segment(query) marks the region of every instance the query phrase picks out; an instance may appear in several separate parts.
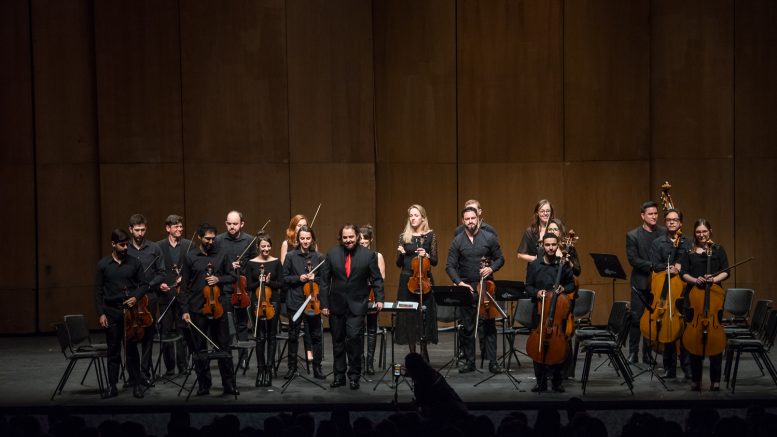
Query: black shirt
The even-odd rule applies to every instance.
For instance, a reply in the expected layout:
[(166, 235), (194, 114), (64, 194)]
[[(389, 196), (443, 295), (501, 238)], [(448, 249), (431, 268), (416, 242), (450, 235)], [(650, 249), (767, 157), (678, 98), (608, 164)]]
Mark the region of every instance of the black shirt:
[(175, 273), (175, 267), (182, 269), (183, 258), (182, 254), (188, 249), (196, 248), (192, 245), (190, 240), (183, 238), (173, 247), (167, 238), (158, 241), (157, 244), (161, 250), (165, 268), (165, 275), (163, 281), (168, 284), (168, 286), (173, 287), (175, 283), (176, 278), (179, 273)]
[[(233, 275), (237, 281), (238, 274), (235, 270), (231, 268), (231, 263), (237, 259), (245, 251), (241, 259), (242, 265), (248, 260), (257, 256), (256, 247), (254, 243), (252, 245), (253, 237), (241, 231), (235, 238), (226, 231), (216, 236), (215, 242), (217, 251), (225, 257), (229, 264), (229, 273)], [(232, 288), (232, 283), (226, 286), (227, 291), (231, 292)], [(251, 247), (245, 250), (250, 245)]]
[(135, 247), (131, 240), (128, 246), (127, 255), (136, 258), (140, 263), (142, 267), (145, 280), (149, 283), (149, 291), (154, 292), (158, 291), (159, 286), (163, 280), (165, 269), (164, 261), (161, 250), (155, 242), (149, 241), (144, 239), (139, 249)]
[(96, 311), (98, 316), (103, 314), (115, 316), (120, 315), (122, 302), (132, 296), (139, 300), (147, 291), (148, 285), (144, 278), (140, 262), (135, 258), (127, 256), (122, 263), (119, 263), (110, 255), (101, 259), (97, 264), (95, 283), (94, 300)]
[(517, 253), (526, 254), (532, 256), (538, 256), (539, 252), (539, 236), (533, 232), (532, 228), (528, 227), (524, 232), (522, 239), (517, 249)]
[(628, 262), (632, 266), (631, 279), (631, 285), (639, 290), (647, 290), (651, 287), (649, 279), (653, 268), (653, 265), (650, 259), (650, 252), (653, 242), (657, 239), (666, 235), (666, 227), (658, 226), (651, 232), (646, 231), (642, 225), (626, 233), (626, 250)]
[[(707, 258), (706, 251), (700, 254), (690, 250), (687, 255), (683, 258), (682, 265), (682, 274), (688, 274), (694, 277), (704, 276), (707, 272)], [(713, 244), (712, 251), (709, 261), (710, 265), (709, 274), (714, 274), (729, 267), (729, 264), (725, 250), (720, 244)]]
[[(554, 257), (550, 263), (546, 263), (544, 256), (538, 258), (528, 264), (526, 284), (526, 292), (532, 296), (536, 296), (539, 291), (544, 290), (551, 290), (555, 284), (556, 278), (558, 274), (558, 258)], [(572, 271), (566, 262), (562, 268), (559, 284), (563, 287), (564, 293), (569, 293), (574, 291), (575, 286)]]
[(270, 279), (264, 283), (272, 289), (271, 302), (279, 302), (282, 294), (283, 280), (283, 276), (282, 267), (278, 258), (274, 260), (263, 262), (249, 261), (245, 263), (244, 271), (247, 281), (247, 287), (252, 297), (252, 301), (256, 299), (255, 291), (259, 286), (259, 277), (263, 265), (265, 276), (270, 275)]
[[(305, 253), (299, 250), (293, 250), (287, 254), (283, 267), (283, 275), (284, 281), (287, 287), (286, 305), (289, 313), (293, 313), (297, 311), (305, 300), (304, 287), (305, 283), (299, 280), (299, 276), (308, 272), (308, 260), (310, 263), (310, 267), (315, 268), (323, 259), (323, 255), (316, 251)], [(320, 275), (317, 274), (314, 282), (320, 284)], [(315, 272), (320, 272), (320, 269)]]
[(456, 284), (463, 281), (468, 284), (472, 285), (480, 282), (480, 266), (481, 258), (485, 257), (491, 260), (491, 268), (495, 273), (504, 265), (504, 258), (498, 240), (495, 235), (489, 232), (482, 232), (478, 231), (470, 242), (467, 232), (459, 233), (453, 240), (449, 249), (446, 267), (446, 271), (451, 280)]
[(231, 265), (223, 255), (214, 249), (209, 253), (204, 253), (199, 249), (188, 252), (183, 266), (182, 277), (182, 292), (180, 298), (182, 314), (190, 312), (200, 313), (205, 302), (203, 291), (206, 281), (208, 266), (210, 264), (212, 268), (212, 274), (218, 277), (219, 281), (217, 284), (222, 292), (222, 301), (229, 292), (225, 291), (225, 286), (234, 283), (235, 278), (232, 274), (226, 273), (231, 269)]
[(650, 256), (653, 271), (658, 272), (665, 271), (667, 267), (667, 263), (671, 265), (678, 263), (683, 264), (683, 259), (691, 248), (691, 242), (684, 235), (680, 236), (680, 244), (676, 248), (673, 243), (669, 238), (668, 234), (654, 240), (651, 247)]

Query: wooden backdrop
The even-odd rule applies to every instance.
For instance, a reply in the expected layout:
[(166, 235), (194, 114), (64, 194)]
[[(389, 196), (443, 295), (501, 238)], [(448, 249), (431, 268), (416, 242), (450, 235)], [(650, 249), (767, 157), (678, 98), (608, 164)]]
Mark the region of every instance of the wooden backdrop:
[[(269, 217), (277, 249), (291, 214), (312, 214), (319, 203), (323, 204), (316, 226), (323, 249), (332, 245), (342, 222), (371, 223), (376, 226), (377, 248), (387, 257), (387, 296), (394, 297), (399, 271), (393, 264), (397, 239), (411, 203), (423, 204), (438, 235), (441, 261), (433, 273), (445, 283), (444, 258), (464, 200), (480, 199), (487, 221), (497, 228), (508, 262), (497, 278), (523, 279), (525, 268), (514, 252), (538, 198), (551, 198), (560, 216), (579, 233), (583, 268), (582, 285), (598, 291), (595, 318), (603, 322), (611, 306), (610, 283), (596, 275), (588, 252), (615, 252), (625, 264), (624, 234), (639, 223), (639, 203), (657, 197), (661, 181), (672, 181), (675, 202), (685, 213), (687, 227), (703, 215), (715, 225), (715, 239), (726, 247), (731, 260), (754, 256), (757, 260), (739, 269), (726, 286), (755, 287), (758, 298), (777, 298), (771, 267), (777, 263), (777, 237), (767, 227), (777, 212), (777, 3), (767, 0), (651, 0), (401, 1), (331, 0), (201, 1), (161, 0), (13, 0), (0, 2), (0, 157), (0, 195), (5, 253), (0, 264), (0, 297), (11, 309), (0, 320), (0, 333), (45, 332), (66, 313), (87, 313), (94, 323), (92, 295), (95, 262), (109, 251), (109, 230), (125, 226), (132, 212), (148, 216), (152, 240), (164, 238), (163, 220), (170, 212), (185, 215), (188, 236), (201, 221), (216, 223), (223, 232), (226, 212), (236, 207), (247, 215), (246, 231), (255, 232)], [(615, 299), (628, 299), (628, 282), (618, 281)]]

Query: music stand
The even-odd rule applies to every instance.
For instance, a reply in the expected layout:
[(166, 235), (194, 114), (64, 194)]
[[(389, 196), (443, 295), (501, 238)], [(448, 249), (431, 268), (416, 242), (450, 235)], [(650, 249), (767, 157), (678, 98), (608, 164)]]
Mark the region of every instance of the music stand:
[[(472, 293), (468, 287), (451, 285), (445, 286), (432, 286), (432, 292), (437, 306), (448, 306), (453, 307), (457, 311), (459, 307), (470, 306), (474, 305), (474, 298)], [(458, 342), (459, 336), (458, 313), (456, 313), (456, 322), (457, 326), (454, 331), (455, 335), (454, 340), (454, 354), (451, 359), (438, 369), (438, 373), (446, 370), (445, 374), (446, 378), (451, 367), (457, 366), (459, 359)]]
[(606, 278), (612, 278), (612, 302), (615, 302), (615, 279), (627, 279), (626, 274), (617, 256), (613, 254), (590, 253), (594, 261), (597, 270), (600, 276)]
[[(394, 341), (396, 312), (413, 311), (420, 311), (418, 302), (400, 301), (395, 302), (385, 302), (382, 311), (391, 312), (391, 325), (392, 331), (391, 354), (392, 363), (388, 366), (373, 388), (374, 392), (381, 383), (382, 383), (390, 371), (394, 372), (394, 369), (401, 369), (402, 364), (395, 361), (395, 350)], [(400, 377), (408, 386), (412, 391), (412, 386), (408, 383), (403, 375), (394, 375), (394, 382), (388, 384), (390, 388), (394, 389), (395, 393), (395, 400), (397, 395), (397, 389), (400, 382)]]
[(502, 361), (502, 366), (506, 371), (510, 371), (509, 367), (513, 357), (518, 365), (521, 365), (514, 346), (515, 332), (510, 332), (511, 338), (509, 344), (509, 351), (506, 345), (506, 336), (507, 338), (506, 326), (510, 326), (512, 330), (514, 321), (512, 317), (514, 313), (514, 309), (511, 304), (521, 299), (527, 298), (525, 290), (525, 283), (521, 281), (503, 280), (495, 280), (495, 286), (494, 297), (498, 300), (509, 302), (511, 303), (510, 311), (507, 311), (507, 319), (503, 324), (502, 330), (503, 338), (503, 355), (498, 359)]

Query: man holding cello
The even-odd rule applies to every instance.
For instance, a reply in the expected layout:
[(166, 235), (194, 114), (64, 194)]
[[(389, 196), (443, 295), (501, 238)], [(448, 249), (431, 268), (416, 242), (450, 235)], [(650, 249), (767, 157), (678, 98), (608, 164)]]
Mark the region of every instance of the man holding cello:
[[(569, 304), (565, 295), (574, 292), (575, 288), (574, 280), (572, 271), (568, 264), (556, 256), (558, 248), (558, 238), (555, 234), (548, 232), (542, 238), (543, 255), (537, 258), (527, 266), (526, 292), (536, 297), (542, 315), (539, 326), (534, 329), (530, 337), (538, 335), (538, 341), (533, 348), (527, 339), (527, 354), (531, 356), (534, 362), (534, 370), (537, 382), (531, 392), (540, 392), (547, 391), (547, 375), (551, 373), (552, 391), (561, 393), (565, 391), (562, 385), (562, 364), (569, 351), (568, 345), (563, 324), (568, 321)], [(546, 336), (555, 331), (562, 334), (565, 338), (560, 338), (556, 342), (547, 341)], [(559, 326), (553, 327), (547, 325), (545, 321), (551, 319)], [(566, 314), (559, 314), (564, 308), (563, 302), (566, 302)], [(549, 360), (552, 355), (559, 358)], [(550, 304), (555, 297), (555, 305)], [(539, 333), (541, 325), (543, 332)]]

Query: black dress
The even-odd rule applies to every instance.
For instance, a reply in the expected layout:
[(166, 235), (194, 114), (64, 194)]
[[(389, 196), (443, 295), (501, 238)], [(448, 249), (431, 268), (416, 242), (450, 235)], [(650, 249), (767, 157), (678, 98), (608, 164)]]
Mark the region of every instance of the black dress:
[[(424, 248), (428, 254), (431, 266), (436, 266), (438, 262), (437, 240), (433, 230), (421, 236), (413, 236), (410, 243), (405, 243), (400, 233), (399, 243), (404, 249), (406, 254), (397, 253), (396, 265), (401, 268), (397, 297), (397, 300), (419, 302), (420, 298), (418, 294), (412, 293), (408, 290), (408, 281), (413, 274), (412, 263), (416, 249), (420, 247)], [(422, 330), (421, 318), (417, 312), (397, 312), (397, 318), (395, 340), (396, 344), (407, 344), (419, 342)], [(426, 342), (436, 344), (438, 340), (437, 325), (437, 309), (431, 292), (423, 295), (423, 304), (427, 308), (425, 318), (425, 332)]]

